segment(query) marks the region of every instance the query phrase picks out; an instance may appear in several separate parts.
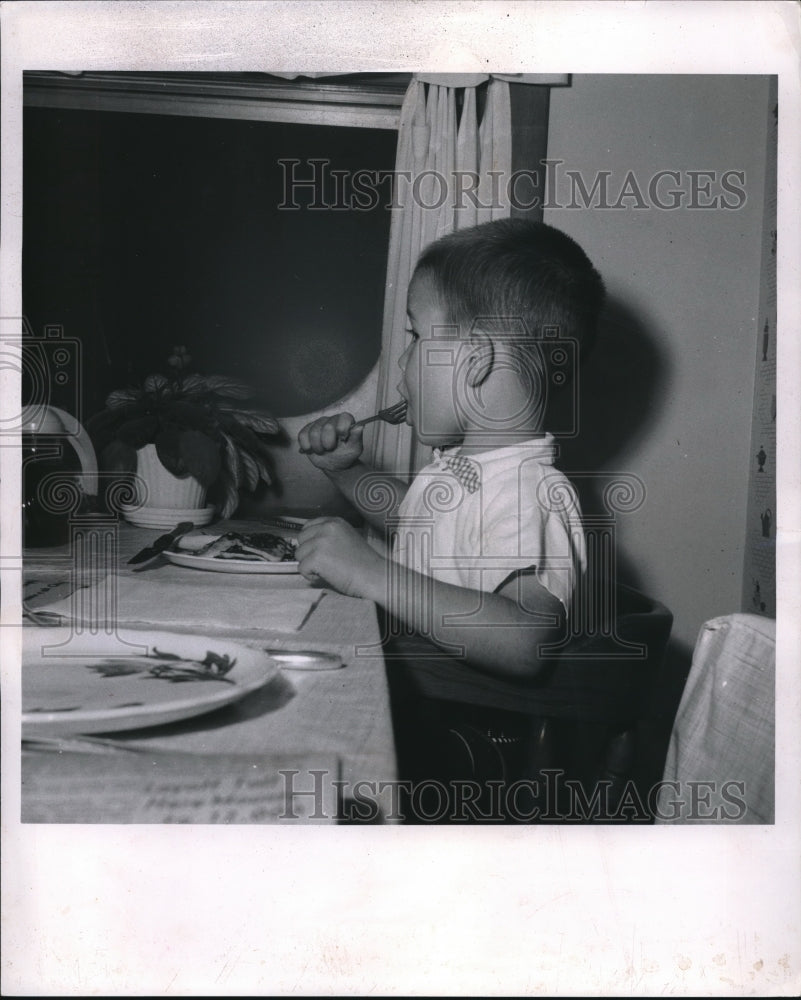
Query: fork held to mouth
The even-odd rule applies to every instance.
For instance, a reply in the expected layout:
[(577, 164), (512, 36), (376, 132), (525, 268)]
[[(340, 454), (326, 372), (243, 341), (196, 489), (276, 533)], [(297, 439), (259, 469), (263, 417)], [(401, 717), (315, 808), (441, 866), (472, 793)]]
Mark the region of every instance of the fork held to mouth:
[(383, 409), (376, 414), (372, 416), (358, 420), (352, 425), (351, 430), (355, 427), (358, 427), (377, 420), (381, 420), (390, 424), (400, 424), (405, 418), (407, 410), (407, 404), (406, 400), (401, 400), (390, 407)]
[[(407, 402), (404, 398), (389, 407), (384, 409), (373, 415), (354, 422), (340, 440), (347, 441), (351, 431), (356, 428), (378, 420), (394, 425), (400, 424), (404, 421), (407, 410)], [(308, 450), (300, 449), (301, 453), (307, 454)]]

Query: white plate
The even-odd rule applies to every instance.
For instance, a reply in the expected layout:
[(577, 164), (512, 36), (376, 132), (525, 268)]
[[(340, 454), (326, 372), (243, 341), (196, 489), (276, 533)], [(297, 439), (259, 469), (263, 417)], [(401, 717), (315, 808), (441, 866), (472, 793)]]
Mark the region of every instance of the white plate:
[[(76, 635), (69, 628), (23, 627), (22, 680), (22, 737), (76, 733), (95, 733), (144, 728), (200, 715), (236, 701), (267, 684), (278, 672), (278, 664), (262, 651), (244, 646), (224, 637), (202, 637), (147, 630), (119, 629), (117, 637), (104, 634)], [(231, 665), (222, 676), (181, 676), (180, 669), (204, 671), (202, 663), (210, 653)]]
[(163, 554), (168, 561), (176, 565), (194, 569), (225, 573), (260, 574), (299, 574), (297, 561), (272, 562), (264, 560), (248, 560), (222, 559), (182, 552), (165, 551)]

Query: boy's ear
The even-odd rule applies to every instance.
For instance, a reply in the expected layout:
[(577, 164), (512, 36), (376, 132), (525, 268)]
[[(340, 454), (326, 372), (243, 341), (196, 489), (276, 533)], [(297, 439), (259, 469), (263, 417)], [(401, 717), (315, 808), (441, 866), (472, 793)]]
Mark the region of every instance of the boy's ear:
[(484, 331), (474, 329), (470, 334), (470, 354), (468, 360), (467, 382), (471, 387), (476, 388), (484, 383), (491, 372), (494, 365), (495, 355), (494, 346), (491, 338)]

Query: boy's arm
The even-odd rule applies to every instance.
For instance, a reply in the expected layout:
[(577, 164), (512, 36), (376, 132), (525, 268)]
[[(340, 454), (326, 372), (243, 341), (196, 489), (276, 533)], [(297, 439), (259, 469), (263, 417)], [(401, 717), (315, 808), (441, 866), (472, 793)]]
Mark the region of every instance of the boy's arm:
[(562, 635), (565, 613), (561, 602), (540, 584), (533, 572), (519, 572), (496, 593), (485, 593), (441, 582), (384, 558), (367, 545), (357, 531), (338, 518), (324, 518), (309, 522), (299, 537), (298, 554), (301, 572), (312, 580), (323, 580), (346, 594), (371, 599), (424, 637), (474, 666), (498, 676), (520, 679), (535, 676), (544, 663), (538, 649)]
[[(523, 679), (535, 677), (546, 663), (540, 649), (563, 636), (565, 611), (561, 602), (540, 583), (533, 572), (518, 573), (499, 591), (489, 593), (477, 591), (442, 582), (399, 566), (398, 585), (383, 589), (387, 598), (381, 601), (382, 589), (379, 584), (369, 596), (430, 641), (472, 665), (494, 675), (511, 679)], [(423, 587), (430, 595), (427, 608), (417, 597), (410, 599), (408, 595), (417, 595)]]
[(375, 527), (383, 528), (388, 514), (395, 513), (409, 486), (399, 478), (373, 469), (361, 461), (363, 449), (363, 427), (354, 427), (354, 417), (348, 413), (341, 413), (334, 416), (319, 418), (302, 428), (298, 436), (299, 449), (307, 455), (312, 464), (323, 472), (362, 516)]

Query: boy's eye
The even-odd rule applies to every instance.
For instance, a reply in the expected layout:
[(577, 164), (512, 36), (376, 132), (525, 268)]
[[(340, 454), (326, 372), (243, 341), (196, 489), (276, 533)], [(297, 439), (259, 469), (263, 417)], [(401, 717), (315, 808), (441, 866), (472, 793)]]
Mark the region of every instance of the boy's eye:
[(405, 332), (411, 336), (413, 340), (418, 339), (418, 335), (414, 329), (408, 326), (405, 328)]

